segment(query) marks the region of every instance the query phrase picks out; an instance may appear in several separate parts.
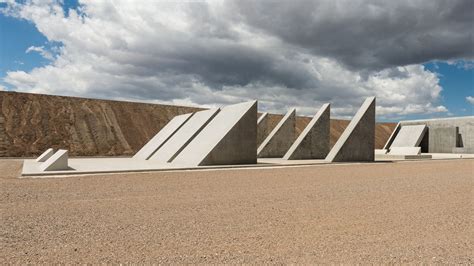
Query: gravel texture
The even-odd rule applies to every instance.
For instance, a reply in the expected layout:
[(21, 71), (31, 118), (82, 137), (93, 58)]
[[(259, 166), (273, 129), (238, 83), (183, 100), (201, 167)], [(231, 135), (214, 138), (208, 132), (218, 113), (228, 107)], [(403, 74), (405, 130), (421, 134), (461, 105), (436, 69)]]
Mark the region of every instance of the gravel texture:
[(266, 169), (200, 171), (99, 175), (43, 179), (17, 179), (22, 162), (13, 160), (0, 160), (0, 264), (27, 263), (407, 263), (456, 263), (473, 264), (473, 195), (474, 160), (459, 160), (341, 165), (327, 165)]

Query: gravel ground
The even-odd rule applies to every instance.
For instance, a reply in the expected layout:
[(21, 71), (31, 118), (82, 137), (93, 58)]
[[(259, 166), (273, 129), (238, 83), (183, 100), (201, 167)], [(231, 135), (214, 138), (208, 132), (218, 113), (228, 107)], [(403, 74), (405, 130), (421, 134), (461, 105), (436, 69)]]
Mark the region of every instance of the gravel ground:
[(273, 169), (198, 171), (101, 175), (42, 179), (17, 179), (22, 162), (11, 160), (0, 160), (0, 263), (229, 263), (456, 263), (473, 264), (473, 195), (474, 160), (461, 160), (343, 165), (326, 165)]

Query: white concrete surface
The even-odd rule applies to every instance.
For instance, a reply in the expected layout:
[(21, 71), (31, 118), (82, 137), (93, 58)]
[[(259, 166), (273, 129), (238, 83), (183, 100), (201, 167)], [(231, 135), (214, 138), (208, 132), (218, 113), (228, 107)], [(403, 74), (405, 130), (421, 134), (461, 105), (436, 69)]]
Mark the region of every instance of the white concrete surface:
[(39, 165), (39, 169), (42, 171), (53, 171), (68, 170), (68, 152), (69, 151), (60, 149), (44, 162), (43, 162)]
[(390, 148), (397, 147), (416, 147), (420, 145), (421, 140), (422, 140), (427, 129), (426, 125), (402, 125), (397, 135), (396, 135), (394, 140), (390, 146)]
[(211, 109), (197, 112), (165, 143), (150, 157), (150, 160), (155, 160), (162, 163), (171, 162), (193, 139), (218, 113), (221, 110), (218, 108), (213, 108)]
[(48, 159), (54, 154), (54, 150), (51, 148), (48, 149), (39, 156), (36, 160), (38, 162), (44, 162)]
[(185, 114), (176, 116), (165, 125), (157, 134), (136, 153), (133, 158), (146, 160), (150, 158), (159, 148), (169, 140), (172, 135), (190, 119), (194, 115), (192, 113)]
[(385, 149), (375, 149), (374, 153), (376, 154), (374, 155), (385, 154), (389, 151)]
[(421, 147), (391, 147), (389, 150), (388, 154), (393, 155), (420, 155), (421, 153)]
[(223, 108), (195, 138), (180, 152), (172, 162), (173, 164), (191, 166), (231, 164), (246, 164), (257, 163), (256, 154), (257, 122), (257, 101), (252, 101), (239, 104), (230, 105)]

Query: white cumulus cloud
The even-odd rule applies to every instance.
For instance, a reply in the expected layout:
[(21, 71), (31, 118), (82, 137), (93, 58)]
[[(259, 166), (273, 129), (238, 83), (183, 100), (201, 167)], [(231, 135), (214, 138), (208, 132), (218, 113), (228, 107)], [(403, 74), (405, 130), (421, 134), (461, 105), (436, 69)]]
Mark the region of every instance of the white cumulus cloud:
[[(414, 114), (447, 113), (447, 108), (439, 104), (442, 90), (438, 76), (420, 64), (426, 60), (445, 59), (455, 60), (466, 55), (463, 35), (457, 34), (450, 35), (450, 23), (438, 29), (436, 23), (411, 24), (410, 36), (404, 39), (406, 13), (427, 12), (426, 19), (440, 7), (430, 2), (428, 6), (399, 2), (391, 15), (395, 23), (390, 28), (383, 12), (383, 4), (391, 5), (392, 1), (378, 2), (366, 23), (374, 23), (387, 30), (373, 28), (370, 34), (359, 28), (351, 28), (360, 17), (361, 9), (340, 6), (340, 10), (332, 10), (330, 1), (300, 1), (291, 8), (282, 2), (275, 2), (267, 9), (246, 1), (165, 2), (149, 1), (96, 1), (82, 1), (79, 11), (70, 9), (68, 17), (56, 1), (29, 1), (25, 4), (10, 4), (3, 13), (31, 21), (48, 39), (62, 44), (50, 64), (27, 71), (10, 71), (3, 80), (19, 91), (193, 105), (221, 105), (252, 99), (260, 99), (260, 109), (275, 112), (283, 112), (294, 105), (300, 114), (313, 114), (325, 102), (333, 102), (332, 109), (334, 116), (345, 117), (354, 113), (365, 97), (377, 95), (377, 114), (388, 118)], [(431, 36), (447, 38), (459, 43), (459, 51), (450, 55), (436, 45), (429, 54), (425, 46), (414, 40), (423, 29), (431, 32)], [(27, 51), (38, 51), (46, 58), (44, 47), (30, 47)], [(315, 17), (297, 15), (307, 9), (313, 10)], [(401, 49), (384, 46), (396, 41), (403, 45)], [(470, 23), (470, 17), (460, 17), (458, 27), (466, 21)], [(352, 43), (347, 39), (343, 33), (352, 34)], [(362, 5), (371, 6), (365, 1), (360, 1)]]
[(470, 96), (467, 96), (466, 99), (470, 104), (474, 105), (474, 97)]

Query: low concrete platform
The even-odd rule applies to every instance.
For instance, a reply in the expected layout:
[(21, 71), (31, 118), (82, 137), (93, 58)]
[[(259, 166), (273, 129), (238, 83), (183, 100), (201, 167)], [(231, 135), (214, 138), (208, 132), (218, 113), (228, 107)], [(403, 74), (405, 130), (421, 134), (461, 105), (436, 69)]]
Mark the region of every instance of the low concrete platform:
[[(35, 161), (35, 159), (28, 159), (24, 160), (22, 172), (22, 176), (27, 177), (46, 177), (70, 175), (92, 174), (111, 173), (144, 172), (163, 171), (201, 170), (210, 169), (222, 169), (231, 168), (235, 169), (242, 168), (281, 167), (313, 165), (346, 164), (358, 164), (349, 162), (335, 163), (331, 163), (322, 159), (298, 160), (286, 160), (282, 158), (258, 158), (258, 164), (233, 165), (198, 166), (192, 167), (167, 163), (161, 163), (154, 161), (144, 160), (128, 157), (93, 157), (83, 158), (69, 158), (69, 170), (53, 171), (41, 171), (40, 168), (41, 163)], [(474, 159), (474, 154), (424, 154), (416, 156), (375, 154), (375, 162), (383, 162), (411, 160), (427, 160), (431, 159), (435, 160), (458, 159)]]

